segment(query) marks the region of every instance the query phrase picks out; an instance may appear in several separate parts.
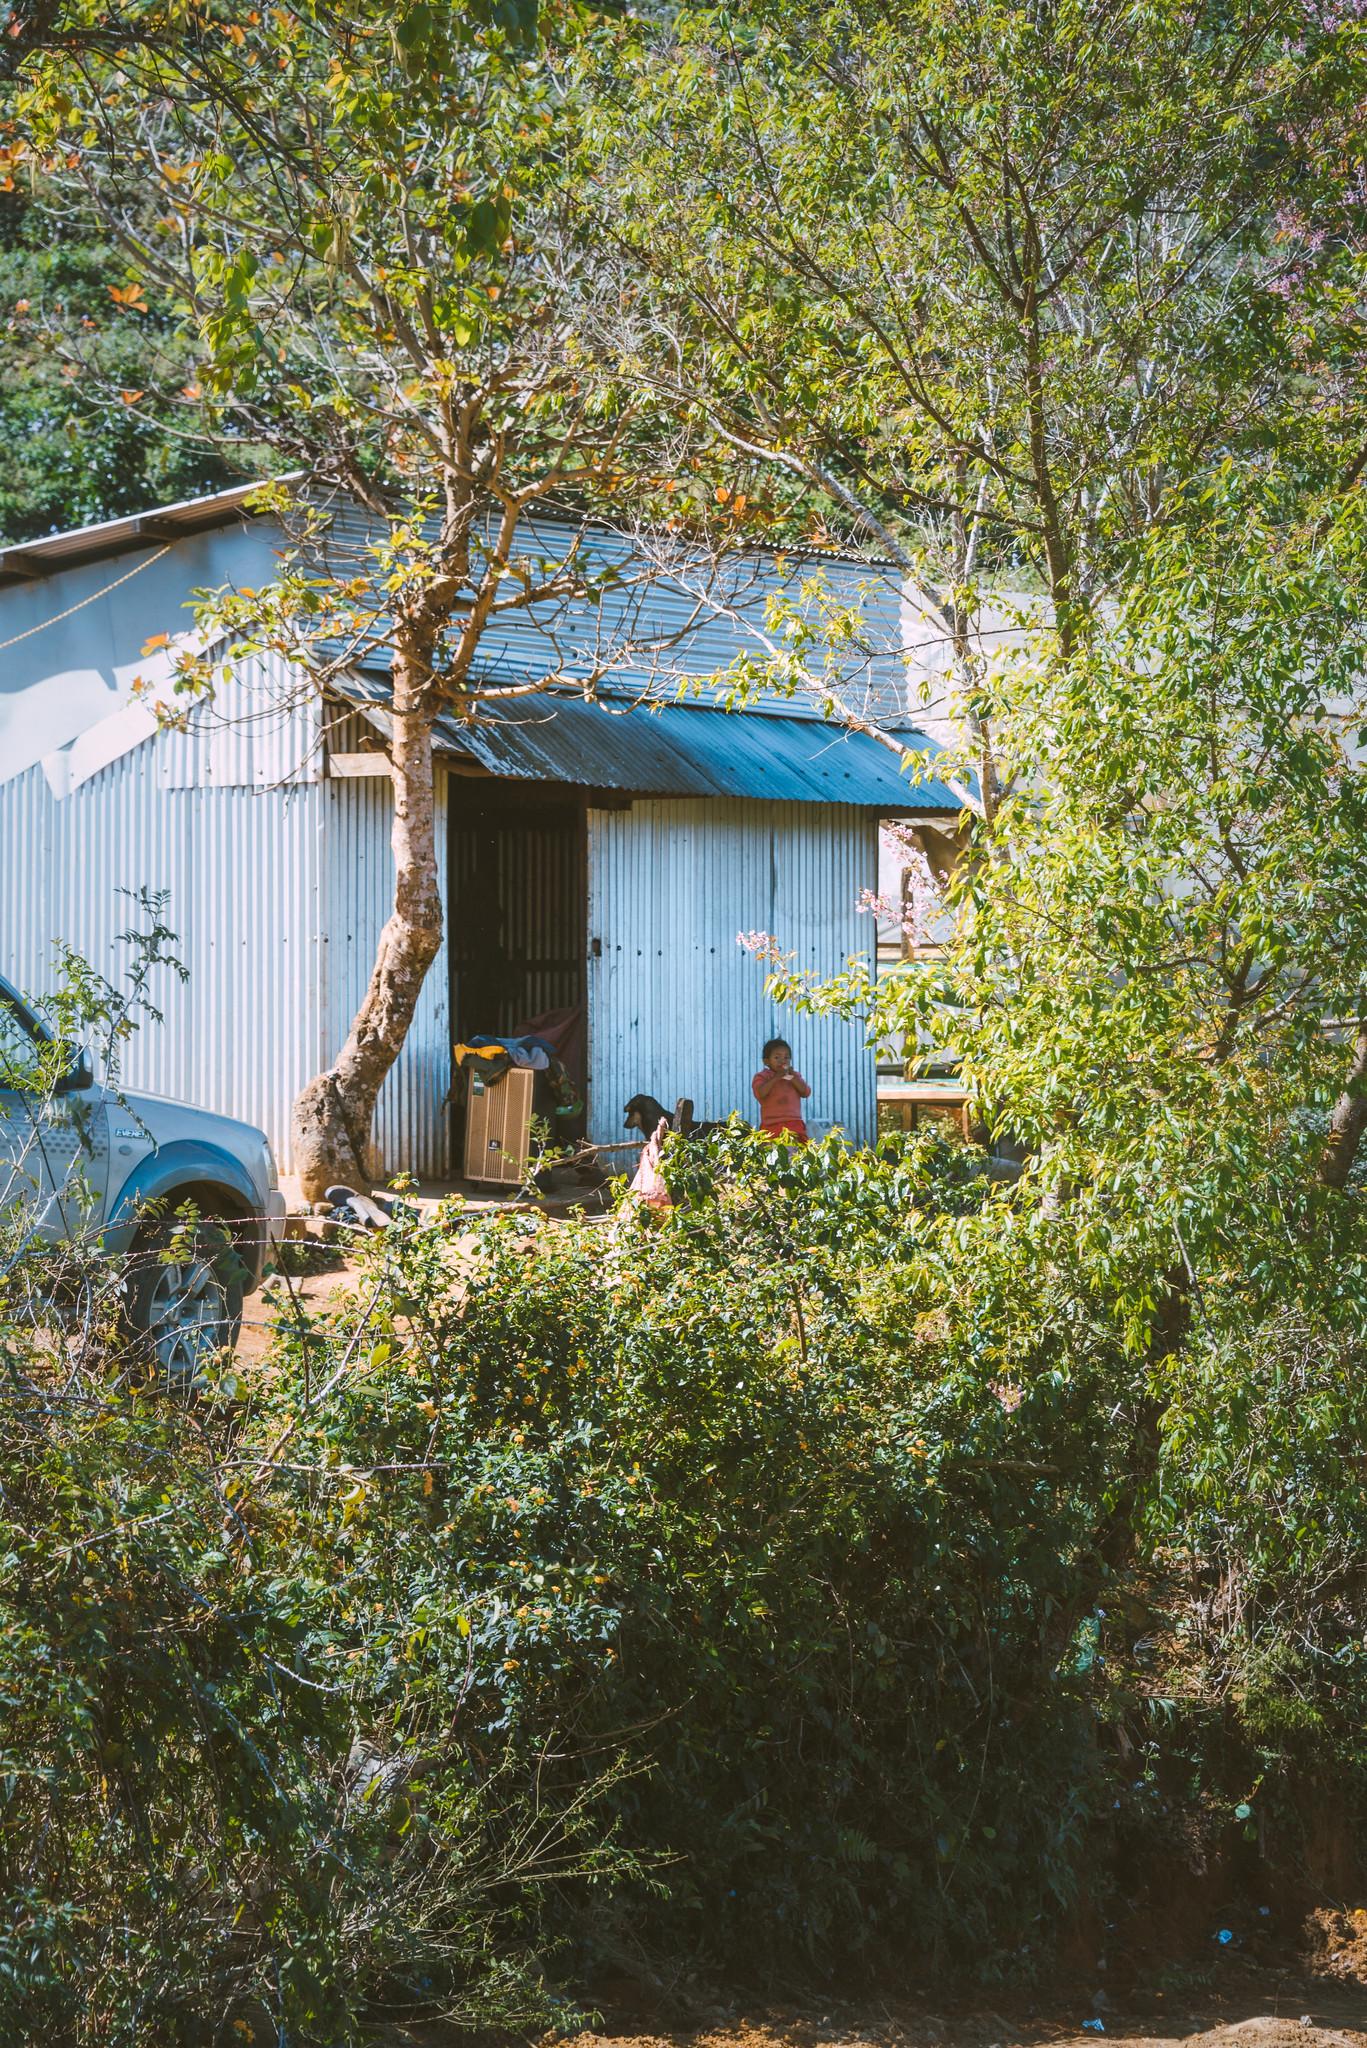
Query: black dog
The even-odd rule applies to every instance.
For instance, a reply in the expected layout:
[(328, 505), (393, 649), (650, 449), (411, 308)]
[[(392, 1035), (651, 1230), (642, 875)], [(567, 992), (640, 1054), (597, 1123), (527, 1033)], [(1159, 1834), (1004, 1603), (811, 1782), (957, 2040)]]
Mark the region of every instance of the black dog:
[(624, 1113), (624, 1127), (638, 1131), (645, 1138), (651, 1138), (662, 1121), (669, 1125), (669, 1113), (663, 1104), (649, 1094), (637, 1093), (626, 1103)]
[(638, 1131), (646, 1138), (652, 1137), (662, 1121), (669, 1129), (687, 1137), (705, 1137), (720, 1127), (714, 1122), (694, 1122), (693, 1105), (689, 1098), (679, 1098), (672, 1116), (658, 1099), (641, 1092), (633, 1097), (625, 1104), (624, 1127)]

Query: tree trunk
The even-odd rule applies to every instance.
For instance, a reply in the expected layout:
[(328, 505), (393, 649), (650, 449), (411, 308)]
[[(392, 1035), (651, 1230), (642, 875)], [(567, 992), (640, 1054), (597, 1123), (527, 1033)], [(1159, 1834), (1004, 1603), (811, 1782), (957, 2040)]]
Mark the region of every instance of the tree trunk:
[(379, 1090), (404, 1044), (426, 974), (442, 943), (442, 913), (436, 855), (432, 719), (422, 700), (428, 666), (410, 651), (395, 647), (393, 674), (391, 770), (393, 801), (394, 903), (380, 937), (367, 991), (334, 1063), (308, 1083), (294, 1104), (292, 1133), (295, 1168), (306, 1200), (318, 1200), (333, 1183), (366, 1184), (371, 1177), (368, 1156), (372, 1121)]
[(1323, 1185), (1340, 1190), (1344, 1188), (1355, 1160), (1367, 1120), (1367, 1022), (1359, 1022), (1345, 1084), (1332, 1110), (1326, 1142), (1319, 1161), (1318, 1178)]

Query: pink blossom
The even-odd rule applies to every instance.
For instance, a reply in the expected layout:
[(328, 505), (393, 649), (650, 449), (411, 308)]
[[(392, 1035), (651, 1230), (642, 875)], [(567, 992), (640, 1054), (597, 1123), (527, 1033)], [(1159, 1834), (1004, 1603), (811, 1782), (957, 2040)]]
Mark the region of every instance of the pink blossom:
[(931, 926), (943, 907), (941, 892), (922, 847), (910, 826), (894, 821), (884, 825), (882, 831), (884, 847), (897, 861), (901, 870), (901, 901), (895, 901), (868, 890), (861, 893), (858, 908), (873, 912), (882, 920), (900, 929), (912, 945), (926, 943)]
[(902, 914), (900, 906), (871, 889), (866, 888), (861, 892), (855, 908), (861, 913), (872, 913), (882, 922), (897, 924), (901, 922)]

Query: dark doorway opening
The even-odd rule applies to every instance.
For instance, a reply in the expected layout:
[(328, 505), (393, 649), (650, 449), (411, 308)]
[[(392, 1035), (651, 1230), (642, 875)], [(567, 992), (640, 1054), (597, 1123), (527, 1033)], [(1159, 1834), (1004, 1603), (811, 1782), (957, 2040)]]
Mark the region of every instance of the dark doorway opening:
[[(579, 1025), (566, 1044), (566, 1066), (582, 1089), (586, 976), (586, 814), (583, 799), (534, 785), (488, 787), (452, 776), (448, 808), (448, 954), (450, 969), (450, 1012), (455, 1041), (512, 1031), (552, 1012), (579, 1011)], [(462, 1137), (463, 1109), (458, 1109), (456, 1139)]]

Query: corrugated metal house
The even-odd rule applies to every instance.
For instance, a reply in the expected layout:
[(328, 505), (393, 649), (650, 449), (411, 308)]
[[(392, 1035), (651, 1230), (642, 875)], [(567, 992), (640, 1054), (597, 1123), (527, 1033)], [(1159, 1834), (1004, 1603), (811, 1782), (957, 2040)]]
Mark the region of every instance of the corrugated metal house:
[[(407, 1046), (382, 1095), (376, 1137), (387, 1166), (440, 1177), (451, 1169), (451, 1038), (575, 1004), (586, 1010), (590, 1135), (604, 1142), (621, 1136), (622, 1106), (634, 1092), (692, 1096), (700, 1116), (752, 1109), (748, 1085), (764, 1037), (786, 1028), (815, 1091), (812, 1114), (865, 1140), (874, 1130), (874, 1063), (854, 1028), (834, 1020), (779, 1019), (764, 993), (762, 968), (736, 943), (739, 931), (771, 931), (805, 968), (830, 974), (873, 939), (857, 900), (876, 883), (879, 816), (954, 813), (957, 799), (933, 781), (909, 785), (888, 751), (781, 697), (729, 711), (706, 699), (645, 704), (640, 671), (608, 675), (602, 704), (571, 691), (603, 627), (602, 606), (589, 616), (517, 622), (488, 653), (492, 674), (541, 677), (551, 642), (564, 687), (509, 700), (495, 724), (443, 726), (439, 791), (448, 934)], [(386, 673), (379, 657), (360, 657), (333, 705), (279, 661), (244, 662), (182, 732), (160, 729), (132, 683), (163, 683), (192, 622), (184, 607), (194, 589), (269, 581), (280, 534), (231, 492), (0, 552), (0, 968), (37, 995), (51, 982), (53, 942), (66, 941), (109, 972), (131, 914), (126, 890), (164, 890), (189, 980), (158, 989), (164, 1024), (142, 1030), (126, 1063), (128, 1085), (176, 1095), (262, 1124), (287, 1165), (290, 1105), (300, 1085), (335, 1053), (363, 989), (391, 892), (388, 779), (356, 756), (382, 744)], [(701, 682), (747, 647), (779, 570), (768, 560), (726, 616), (698, 618), (681, 660)], [(845, 683), (902, 726), (897, 590), (888, 582), (886, 645), (853, 667)], [(689, 590), (660, 583), (630, 599), (662, 627), (699, 611)], [(172, 635), (171, 648), (143, 653), (156, 634)]]

